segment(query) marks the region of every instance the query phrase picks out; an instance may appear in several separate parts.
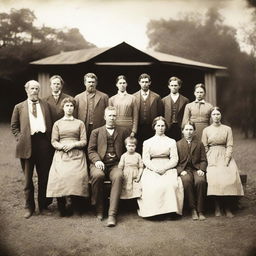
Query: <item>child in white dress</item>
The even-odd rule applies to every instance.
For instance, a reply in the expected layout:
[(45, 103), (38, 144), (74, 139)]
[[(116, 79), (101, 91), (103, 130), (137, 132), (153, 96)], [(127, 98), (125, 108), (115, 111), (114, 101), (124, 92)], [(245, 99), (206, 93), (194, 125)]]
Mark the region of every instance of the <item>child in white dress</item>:
[(135, 152), (136, 148), (137, 142), (136, 138), (132, 137), (129, 137), (125, 139), (125, 144), (127, 151), (121, 156), (120, 161), (118, 167), (122, 169), (123, 171), (123, 177), (124, 177), (122, 190), (120, 199), (128, 199), (137, 198), (141, 196), (141, 186), (139, 182), (143, 171), (143, 164), (141, 156), (139, 153)]

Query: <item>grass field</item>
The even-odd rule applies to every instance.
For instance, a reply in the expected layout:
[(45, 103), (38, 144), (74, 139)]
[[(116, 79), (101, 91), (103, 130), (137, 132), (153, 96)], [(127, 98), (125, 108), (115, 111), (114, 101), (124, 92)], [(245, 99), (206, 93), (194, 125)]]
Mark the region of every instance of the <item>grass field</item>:
[(211, 211), (206, 212), (207, 220), (202, 222), (190, 220), (190, 216), (184, 216), (179, 220), (170, 220), (166, 217), (148, 220), (139, 218), (134, 208), (128, 209), (127, 204), (122, 202), (118, 219), (118, 225), (114, 228), (106, 228), (106, 221), (100, 222), (96, 220), (94, 214), (90, 208), (81, 216), (74, 216), (67, 218), (58, 217), (55, 201), (52, 207), (50, 215), (36, 215), (27, 220), (23, 219), (23, 178), (18, 159), (14, 158), (15, 141), (11, 135), (7, 124), (0, 124), (1, 137), (0, 144), (0, 196), (1, 200), (0, 207), (0, 256), (73, 256), (104, 255), (108, 256), (131, 255), (153, 255), (210, 256), (220, 255), (251, 256), (256, 255), (256, 153), (256, 140), (244, 140), (239, 134), (235, 134), (234, 156), (240, 169), (248, 175), (248, 181), (245, 189), (246, 195), (240, 202), (235, 218), (229, 219), (222, 217), (216, 218)]

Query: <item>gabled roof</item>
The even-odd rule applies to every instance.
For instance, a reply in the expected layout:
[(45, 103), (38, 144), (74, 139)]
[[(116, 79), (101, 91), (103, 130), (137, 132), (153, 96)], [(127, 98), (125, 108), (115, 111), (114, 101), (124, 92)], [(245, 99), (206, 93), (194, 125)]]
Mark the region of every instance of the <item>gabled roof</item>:
[[(128, 57), (130, 52), (134, 59), (135, 58), (137, 63), (145, 63), (145, 58), (151, 64), (155, 62), (161, 62), (167, 64), (177, 65), (184, 66), (192, 66), (197, 68), (216, 69), (214, 70), (222, 69), (226, 69), (226, 67), (209, 64), (196, 61), (172, 55), (150, 50), (143, 51), (139, 50), (132, 46), (124, 42), (114, 47), (96, 48), (91, 48), (60, 53), (60, 54), (55, 55), (35, 61), (34, 61), (29, 64), (36, 65), (71, 65), (83, 63), (94, 60), (98, 62), (103, 58), (103, 63), (112, 63), (116, 62), (121, 65), (121, 62), (125, 63), (129, 66), (129, 63), (135, 63), (133, 59), (133, 62), (130, 57), (126, 61), (124, 56), (122, 56), (122, 50), (126, 50), (126, 54)], [(116, 52), (116, 59), (113, 57)], [(134, 57), (135, 52), (138, 57)]]

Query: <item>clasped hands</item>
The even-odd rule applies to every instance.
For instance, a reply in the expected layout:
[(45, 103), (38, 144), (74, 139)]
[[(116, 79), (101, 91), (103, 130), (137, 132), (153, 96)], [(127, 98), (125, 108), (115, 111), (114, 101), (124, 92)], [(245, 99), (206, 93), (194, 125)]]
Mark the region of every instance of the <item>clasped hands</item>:
[(71, 144), (65, 144), (63, 145), (61, 150), (62, 150), (67, 153), (68, 152), (75, 147), (75, 144), (73, 143), (69, 143)]
[(151, 168), (150, 170), (160, 175), (162, 175), (167, 171), (165, 169)]

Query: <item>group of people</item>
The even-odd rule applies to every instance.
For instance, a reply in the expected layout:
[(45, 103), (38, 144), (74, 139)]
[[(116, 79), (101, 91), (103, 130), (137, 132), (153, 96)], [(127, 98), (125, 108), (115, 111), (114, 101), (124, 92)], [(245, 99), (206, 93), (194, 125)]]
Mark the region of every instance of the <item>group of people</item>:
[(47, 210), (53, 198), (57, 198), (58, 209), (60, 216), (68, 216), (70, 209), (80, 202), (81, 197), (89, 197), (89, 182), (91, 187), (91, 203), (95, 208), (96, 218), (101, 221), (104, 217), (104, 180), (111, 180), (111, 185), (107, 226), (116, 226), (119, 200), (137, 198), (139, 216), (144, 217), (173, 213), (182, 215), (184, 202), (188, 205), (193, 220), (205, 220), (204, 211), (204, 203), (206, 195), (215, 197), (215, 216), (221, 216), (224, 208), (226, 216), (233, 217), (230, 207), (230, 196), (240, 196), (244, 194), (237, 166), (232, 156), (233, 140), (231, 127), (221, 124), (221, 111), (204, 100), (206, 91), (203, 84), (197, 84), (194, 89), (195, 101), (191, 102), (179, 93), (182, 82), (178, 77), (171, 77), (168, 82), (170, 94), (162, 98), (150, 89), (151, 79), (148, 74), (140, 74), (138, 81), (141, 89), (133, 95), (127, 93), (127, 81), (125, 76), (119, 75), (116, 80), (117, 94), (111, 97), (97, 89), (97, 76), (93, 73), (86, 73), (84, 79), (85, 91), (73, 97), (62, 93), (64, 81), (58, 74), (50, 78), (51, 95), (43, 99), (39, 99), (40, 84), (33, 79), (24, 84), (28, 99), (15, 106), (11, 121), (11, 129), (17, 141), (16, 157), (20, 159), (25, 178), (24, 190), (25, 196), (25, 218), (30, 218), (35, 210), (33, 171), (35, 166), (38, 178), (38, 205), (40, 214)]

